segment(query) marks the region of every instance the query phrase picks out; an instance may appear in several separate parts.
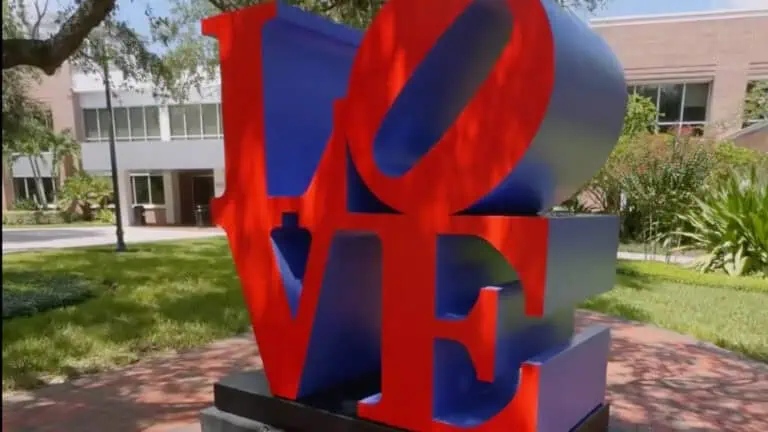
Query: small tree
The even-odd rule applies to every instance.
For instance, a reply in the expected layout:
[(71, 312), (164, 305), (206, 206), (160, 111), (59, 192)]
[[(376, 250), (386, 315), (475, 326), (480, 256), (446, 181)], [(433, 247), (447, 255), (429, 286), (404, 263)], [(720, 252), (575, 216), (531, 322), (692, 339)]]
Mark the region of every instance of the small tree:
[(84, 220), (93, 220), (93, 210), (96, 208), (106, 208), (112, 198), (113, 191), (109, 180), (103, 177), (95, 177), (81, 171), (76, 174), (66, 179), (62, 187), (60, 194), (59, 205), (61, 209), (76, 212), (82, 214)]
[(744, 105), (744, 110), (743, 117), (745, 121), (754, 120), (768, 120), (768, 80), (761, 80), (750, 83)]

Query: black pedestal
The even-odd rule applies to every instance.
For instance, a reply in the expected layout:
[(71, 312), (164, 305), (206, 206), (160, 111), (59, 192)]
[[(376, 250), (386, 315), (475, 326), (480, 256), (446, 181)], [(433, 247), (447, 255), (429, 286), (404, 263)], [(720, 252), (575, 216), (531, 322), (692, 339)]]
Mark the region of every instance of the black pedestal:
[[(250, 371), (231, 374), (214, 385), (214, 407), (207, 409), (201, 414), (202, 432), (232, 432), (275, 431), (298, 432), (328, 431), (339, 432), (389, 432), (399, 430), (390, 427), (355, 417), (356, 405), (359, 400), (375, 393), (381, 378), (375, 376), (347, 385), (340, 389), (320, 394), (298, 401), (292, 401), (272, 396), (269, 390), (266, 378), (262, 371)], [(606, 404), (597, 409), (581, 424), (574, 428), (572, 432), (608, 432), (609, 416), (609, 406)]]

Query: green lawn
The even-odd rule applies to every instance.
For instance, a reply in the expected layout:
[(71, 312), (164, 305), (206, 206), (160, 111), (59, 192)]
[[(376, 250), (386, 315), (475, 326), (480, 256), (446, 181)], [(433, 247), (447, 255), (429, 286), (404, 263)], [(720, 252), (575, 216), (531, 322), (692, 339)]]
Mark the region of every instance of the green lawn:
[(99, 291), (97, 297), (79, 305), (50, 311), (31, 317), (10, 319), (3, 322), (3, 389), (34, 387), (44, 383), (133, 362), (151, 353), (189, 348), (244, 332), (248, 327), (247, 315), (228, 247), (223, 239), (201, 241), (131, 245), (131, 251), (117, 256), (111, 247), (82, 249), (54, 252), (12, 254), (3, 256), (3, 280), (14, 276), (14, 272), (37, 271), (51, 274), (64, 273), (81, 275), (92, 280)]
[(21, 228), (26, 229), (37, 229), (58, 228), (81, 227), (102, 227), (114, 225), (113, 223), (101, 222), (87, 222), (82, 221), (78, 222), (65, 223), (53, 224), (2, 224), (3, 229), (17, 229)]
[[(96, 297), (78, 305), (52, 310), (33, 316), (8, 319), (3, 321), (3, 390), (32, 388), (49, 382), (131, 363), (153, 353), (190, 348), (244, 332), (248, 327), (247, 315), (226, 241), (220, 238), (210, 240), (132, 245), (130, 252), (117, 256), (110, 247), (3, 255), (3, 282), (34, 272), (49, 278), (76, 276), (90, 281)], [(616, 289), (589, 301), (586, 307), (631, 319), (650, 322), (704, 339), (764, 361), (768, 361), (768, 313), (768, 280), (753, 278), (730, 278), (723, 275), (703, 275), (664, 263), (620, 262)]]

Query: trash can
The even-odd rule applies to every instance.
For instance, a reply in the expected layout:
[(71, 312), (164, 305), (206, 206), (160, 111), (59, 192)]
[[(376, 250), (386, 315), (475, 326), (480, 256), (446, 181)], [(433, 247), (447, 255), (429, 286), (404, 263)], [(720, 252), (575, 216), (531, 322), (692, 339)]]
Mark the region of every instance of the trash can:
[(137, 225), (142, 226), (146, 225), (146, 210), (144, 206), (139, 205), (134, 207), (134, 220), (136, 224)]
[(209, 216), (209, 206), (207, 205), (200, 204), (195, 206), (195, 225), (198, 227), (205, 227), (210, 225)]

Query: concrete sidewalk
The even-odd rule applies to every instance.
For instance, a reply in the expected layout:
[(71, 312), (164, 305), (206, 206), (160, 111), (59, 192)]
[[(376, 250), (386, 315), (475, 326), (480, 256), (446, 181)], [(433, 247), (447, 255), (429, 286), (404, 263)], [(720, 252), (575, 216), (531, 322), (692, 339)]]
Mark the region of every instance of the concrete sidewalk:
[[(3, 239), (2, 244), (3, 254), (28, 251), (108, 245), (114, 244), (116, 240), (115, 226), (101, 226), (99, 227), (68, 227), (46, 228), (27, 228), (9, 229), (3, 228)], [(130, 247), (130, 243), (142, 243), (160, 241), (187, 240), (223, 236), (225, 231), (217, 228), (169, 227), (125, 227), (124, 232), (125, 241)]]
[[(2, 244), (3, 254), (28, 251), (106, 245), (115, 244), (115, 226), (101, 226), (99, 227), (68, 227), (46, 228), (3, 228), (3, 240)], [(126, 243), (142, 243), (158, 241), (188, 240), (221, 236), (226, 235), (222, 229), (213, 227), (209, 228), (179, 227), (125, 227), (124, 232)], [(644, 260), (664, 262), (679, 264), (688, 264), (695, 258), (679, 255), (662, 255), (628, 252), (618, 252), (618, 258), (628, 260)], [(17, 237), (25, 237), (23, 240)]]

